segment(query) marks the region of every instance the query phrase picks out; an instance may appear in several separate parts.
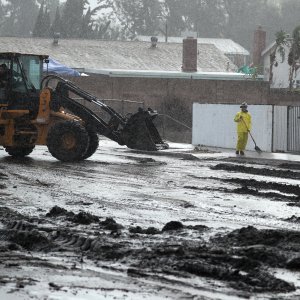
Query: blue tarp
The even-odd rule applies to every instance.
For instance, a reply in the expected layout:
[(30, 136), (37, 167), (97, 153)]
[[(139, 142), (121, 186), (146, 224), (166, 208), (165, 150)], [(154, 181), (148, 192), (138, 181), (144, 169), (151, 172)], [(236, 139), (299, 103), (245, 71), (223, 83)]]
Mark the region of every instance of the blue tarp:
[(43, 64), (43, 71), (46, 72), (48, 71), (49, 74), (55, 74), (69, 76), (80, 76), (80, 73), (77, 71), (66, 66), (51, 58), (49, 58), (48, 68), (46, 63)]

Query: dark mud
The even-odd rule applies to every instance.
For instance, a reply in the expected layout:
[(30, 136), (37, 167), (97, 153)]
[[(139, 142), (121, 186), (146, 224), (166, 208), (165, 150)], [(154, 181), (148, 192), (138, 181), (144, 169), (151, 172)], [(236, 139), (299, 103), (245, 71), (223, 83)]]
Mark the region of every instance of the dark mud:
[(211, 167), (212, 170), (223, 170), (229, 172), (234, 172), (245, 173), (255, 175), (283, 178), (294, 179), (300, 179), (300, 172), (296, 172), (288, 170), (273, 169), (265, 168), (258, 168), (240, 165), (234, 164), (229, 164), (221, 163)]
[(277, 191), (281, 193), (291, 194), (297, 196), (300, 200), (300, 187), (299, 185), (295, 185), (285, 184), (274, 182), (259, 181), (254, 179), (247, 179), (233, 178), (223, 179), (215, 178), (211, 177), (211, 179), (216, 179), (226, 183), (231, 183), (238, 184), (242, 186), (245, 186), (262, 190), (273, 190)]
[(299, 170), (300, 172), (300, 163), (282, 163), (278, 165), (281, 168), (292, 170)]
[(275, 201), (280, 201), (289, 202), (288, 205), (292, 204), (293, 205), (299, 204), (300, 205), (298, 196), (288, 195), (283, 195), (279, 193), (273, 192), (262, 192), (254, 188), (249, 187), (245, 185), (241, 187), (232, 189), (226, 188), (201, 188), (193, 186), (184, 186), (184, 188), (189, 189), (198, 190), (202, 190), (215, 192), (218, 191), (224, 193), (234, 194), (247, 195), (252, 195), (258, 197), (264, 198), (268, 198)]
[(1, 180), (0, 186), (0, 190), (2, 190), (7, 189), (7, 185), (2, 181), (4, 181), (9, 179), (7, 174), (0, 172), (0, 182)]
[(184, 228), (183, 224), (180, 222), (176, 221), (172, 221), (170, 222), (169, 222), (164, 226), (162, 230), (163, 232), (166, 231), (179, 230)]
[(300, 224), (300, 217), (298, 217), (294, 215), (288, 218), (284, 219), (284, 221), (293, 222), (291, 223), (296, 223)]
[(56, 206), (54, 206), (46, 215), (46, 217), (56, 218), (57, 217), (66, 217), (66, 219), (72, 222), (79, 224), (90, 225), (88, 224), (99, 222), (99, 217), (96, 216), (86, 212), (82, 211), (76, 214), (72, 212), (70, 212), (63, 208)]
[(110, 217), (111, 218), (107, 218), (103, 221), (102, 221), (99, 223), (103, 228), (107, 230), (116, 231), (120, 230), (124, 228), (122, 225), (117, 223), (114, 219)]
[(263, 198), (268, 198), (277, 201), (282, 201), (287, 202), (287, 205), (291, 205), (295, 206), (300, 205), (300, 189), (299, 185), (285, 184), (274, 182), (258, 181), (254, 179), (247, 179), (232, 178), (228, 179), (218, 179), (221, 181), (227, 183), (239, 184), (240, 186), (239, 188), (231, 189), (223, 188), (222, 191), (228, 193), (234, 193), (239, 194), (252, 195)]
[(74, 216), (74, 213), (70, 212), (69, 212), (65, 209), (58, 206), (54, 206), (46, 215), (46, 217), (52, 217), (65, 216), (70, 217)]
[[(262, 292), (282, 293), (294, 291), (295, 287), (293, 284), (277, 278), (272, 273), (272, 268), (279, 268), (295, 270), (300, 270), (300, 232), (284, 230), (260, 230), (251, 226), (232, 231), (227, 234), (213, 236), (210, 240), (206, 241), (202, 236), (209, 228), (201, 224), (194, 226), (186, 226), (178, 221), (172, 221), (165, 224), (162, 229), (151, 227), (146, 228), (136, 227), (127, 227), (118, 223), (112, 218), (102, 219), (84, 212), (76, 214), (57, 207), (53, 208), (45, 218), (27, 218), (5, 207), (0, 207), (0, 221), (4, 227), (0, 230), (0, 238), (1, 252), (17, 250), (21, 251), (54, 252), (72, 251), (81, 255), (83, 260), (87, 258), (95, 262), (104, 261), (118, 262), (126, 268), (129, 276), (136, 277), (166, 276), (171, 275), (180, 278), (204, 277), (226, 282), (228, 286), (245, 293)], [(58, 225), (54, 222), (46, 226), (47, 220), (55, 221), (58, 216), (68, 222), (75, 216), (85, 219), (91, 217), (91, 222), (79, 222), (84, 227), (66, 227), (66, 224)]]
[(161, 233), (159, 232), (161, 231), (154, 227), (149, 227), (146, 229), (141, 228), (140, 226), (135, 226), (137, 227), (131, 227), (129, 228), (129, 232), (134, 234), (134, 233), (138, 234), (153, 235)]
[(8, 175), (2, 172), (0, 172), (0, 178), (1, 180), (5, 180), (8, 179)]
[[(192, 186), (183, 186), (187, 189), (198, 190), (203, 190), (220, 191), (226, 193), (235, 194), (252, 195), (258, 197), (267, 198), (278, 201), (283, 201), (288, 202), (288, 205), (295, 206), (300, 206), (300, 185), (286, 184), (274, 182), (260, 181), (254, 179), (232, 178), (205, 177), (199, 178), (193, 176), (193, 178), (204, 180), (214, 180), (223, 182), (228, 184), (227, 187), (216, 188), (212, 188)], [(231, 184), (235, 185), (239, 185), (239, 187), (230, 187)]]

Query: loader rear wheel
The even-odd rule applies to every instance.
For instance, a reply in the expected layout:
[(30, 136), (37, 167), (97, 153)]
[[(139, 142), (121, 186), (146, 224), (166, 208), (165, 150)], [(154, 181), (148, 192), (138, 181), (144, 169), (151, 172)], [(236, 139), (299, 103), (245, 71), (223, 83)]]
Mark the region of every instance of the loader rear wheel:
[(5, 151), (10, 155), (14, 157), (22, 158), (23, 157), (27, 156), (33, 151), (34, 147), (13, 147), (7, 146), (9, 147), (5, 147)]
[(96, 151), (99, 145), (99, 138), (96, 132), (92, 131), (90, 131), (88, 132), (89, 138), (89, 145), (87, 150), (85, 154), (83, 155), (82, 160), (86, 159), (93, 155)]
[(85, 155), (88, 148), (89, 142), (89, 137), (88, 133), (84, 127), (80, 123), (73, 121), (63, 121), (65, 122), (60, 122), (54, 125), (49, 131), (47, 139), (47, 145), (48, 149), (52, 156), (62, 161), (67, 162), (76, 161), (80, 160)]

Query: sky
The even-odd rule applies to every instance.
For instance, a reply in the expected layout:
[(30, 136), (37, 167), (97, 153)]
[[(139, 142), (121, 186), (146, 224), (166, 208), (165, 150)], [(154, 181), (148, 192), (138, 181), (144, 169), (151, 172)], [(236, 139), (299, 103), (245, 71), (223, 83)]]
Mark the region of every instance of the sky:
[(97, 0), (91, 0), (89, 1), (92, 9), (94, 7), (97, 5)]

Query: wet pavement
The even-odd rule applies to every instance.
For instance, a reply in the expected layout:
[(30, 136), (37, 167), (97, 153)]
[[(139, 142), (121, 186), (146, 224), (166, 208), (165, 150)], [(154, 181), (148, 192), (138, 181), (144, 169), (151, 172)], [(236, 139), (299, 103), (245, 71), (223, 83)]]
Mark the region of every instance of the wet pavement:
[(190, 144), (170, 143), (170, 149), (164, 151), (171, 153), (177, 152), (182, 153), (192, 153), (195, 157), (202, 158), (203, 156), (215, 158), (235, 157), (236, 158), (244, 159), (273, 160), (297, 162), (298, 160), (300, 163), (300, 153), (275, 153), (267, 152), (261, 151), (263, 152), (258, 152), (253, 149), (253, 151), (245, 151), (245, 156), (237, 155), (235, 153), (235, 149), (218, 148), (202, 146), (194, 146)]
[(30, 157), (22, 160), (13, 159), (0, 150), (0, 299), (117, 299), (300, 299), (300, 186), (300, 167), (298, 155), (280, 153), (276, 154), (247, 151), (245, 157), (236, 157), (234, 150), (218, 149), (171, 143), (168, 150), (152, 152), (133, 151), (106, 140), (102, 140), (96, 154), (86, 161), (78, 163), (63, 163), (53, 159), (45, 147), (37, 147)]

